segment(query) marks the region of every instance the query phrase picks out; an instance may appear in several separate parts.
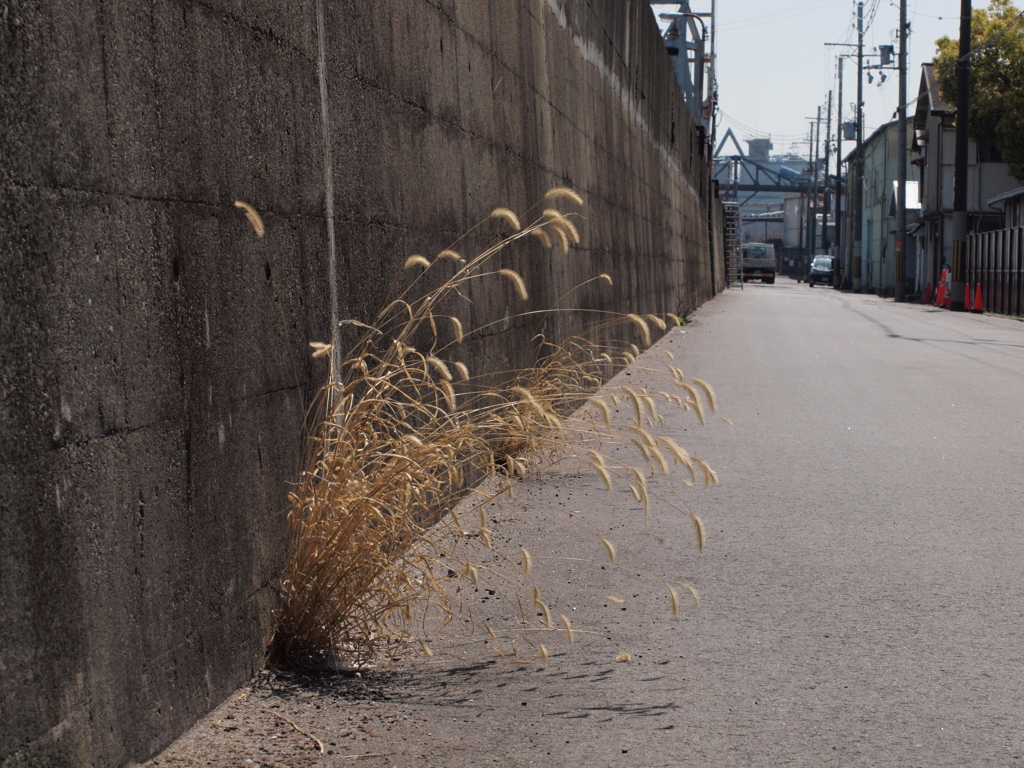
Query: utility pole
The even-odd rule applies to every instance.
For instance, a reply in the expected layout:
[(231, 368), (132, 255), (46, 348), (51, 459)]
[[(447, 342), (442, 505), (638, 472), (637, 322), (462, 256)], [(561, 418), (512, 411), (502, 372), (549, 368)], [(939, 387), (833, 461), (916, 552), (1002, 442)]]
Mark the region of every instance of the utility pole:
[(972, 0), (961, 0), (961, 15), (959, 57), (957, 64), (957, 100), (955, 153), (955, 170), (953, 212), (952, 273), (950, 279), (950, 310), (962, 311), (966, 308), (964, 303), (965, 285), (965, 264), (967, 233), (968, 163), (969, 137), (970, 73), (970, 54), (972, 27)]
[[(803, 278), (807, 273), (806, 265), (810, 260), (810, 255), (813, 249), (812, 230), (812, 206), (811, 202), (814, 183), (813, 155), (814, 139), (814, 126), (812, 122), (809, 130), (808, 147), (809, 162), (807, 191), (805, 196), (806, 202), (804, 207), (807, 212), (804, 235), (805, 247), (805, 258), (801, 264), (799, 279)], [(806, 118), (812, 121), (813, 118)]]
[(831, 211), (829, 188), (830, 150), (830, 145), (832, 122), (832, 92), (830, 89), (829, 94), (827, 116), (827, 126), (824, 150), (824, 176), (823, 187), (824, 191), (822, 233), (822, 250), (828, 254), (832, 244), (828, 234), (828, 222)]
[[(838, 106), (837, 129), (837, 147), (835, 209), (836, 257), (840, 268), (834, 270), (834, 287), (842, 287), (843, 281), (853, 274), (851, 261), (852, 255), (849, 244), (852, 239), (846, 230), (847, 219), (843, 203), (844, 196), (843, 187), (843, 156), (842, 145), (845, 126), (843, 120), (843, 70), (845, 59), (852, 58), (854, 54), (845, 53), (838, 55)], [(849, 191), (856, 185), (854, 179), (856, 166), (854, 161), (848, 170), (845, 196), (847, 200), (854, 200)], [(827, 43), (826, 47), (852, 48), (860, 46), (850, 43)], [(849, 210), (851, 206), (847, 204), (845, 208)]]
[(808, 258), (803, 274), (806, 274), (815, 251), (818, 186), (818, 176), (821, 110), (819, 105), (816, 117), (807, 119), (812, 121), (809, 138), (809, 146), (810, 170), (807, 194), (807, 209), (808, 213), (806, 233), (807, 251)]
[(810, 217), (810, 262), (815, 254), (817, 237), (817, 214), (819, 190), (819, 183), (818, 178), (820, 151), (820, 140), (821, 106), (817, 110), (814, 127), (812, 128), (814, 144), (813, 143), (812, 190)]
[(907, 0), (900, 0), (899, 59), (899, 85), (897, 169), (897, 202), (894, 269), (895, 297), (896, 302), (905, 302), (907, 291), (905, 271), (905, 246), (907, 234), (906, 209), (907, 161)]
[(836, 257), (834, 261), (833, 284), (837, 288), (841, 286), (841, 270), (834, 267), (838, 264), (843, 264), (842, 253), (846, 240), (843, 231), (845, 223), (842, 204), (843, 191), (842, 160), (843, 124), (842, 116), (843, 94), (843, 69), (844, 59), (841, 55), (838, 59), (838, 91), (837, 114), (837, 135), (836, 178), (835, 211)]
[(864, 0), (859, 0), (857, 7), (858, 40), (857, 48), (858, 73), (856, 115), (855, 193), (853, 197), (855, 209), (855, 230), (853, 234), (852, 285), (854, 292), (861, 292), (862, 260), (861, 252), (862, 246), (863, 209), (863, 111), (863, 43), (864, 37), (863, 22)]

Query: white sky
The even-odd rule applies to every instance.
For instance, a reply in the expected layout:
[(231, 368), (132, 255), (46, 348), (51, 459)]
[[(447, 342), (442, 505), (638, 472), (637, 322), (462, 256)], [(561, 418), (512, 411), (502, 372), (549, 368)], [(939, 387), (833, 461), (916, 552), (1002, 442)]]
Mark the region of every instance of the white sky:
[[(776, 154), (793, 150), (805, 155), (810, 121), (820, 104), (825, 119), (829, 89), (834, 91), (834, 110), (838, 95), (836, 57), (841, 50), (855, 53), (856, 48), (825, 47), (824, 43), (856, 43), (856, 0), (716, 0), (719, 98), (720, 111), (717, 134), (720, 140), (730, 126), (739, 139), (771, 137)], [(936, 40), (944, 35), (959, 37), (959, 0), (908, 0), (908, 19), (910, 23), (908, 97), (911, 101), (917, 96), (921, 63), (932, 60)], [(865, 63), (878, 63), (877, 45), (893, 44), (898, 49), (899, 0), (865, 0)], [(899, 100), (897, 71), (886, 71), (887, 81), (879, 87), (878, 72), (873, 70), (874, 84), (864, 80), (865, 137), (882, 124), (891, 120)], [(856, 59), (844, 63), (843, 118), (851, 121), (856, 94)], [(694, 12), (710, 11), (712, 0), (691, 0)], [(675, 3), (652, 6), (655, 12), (673, 12), (679, 7)], [(974, 8), (988, 7), (988, 0), (974, 0)]]

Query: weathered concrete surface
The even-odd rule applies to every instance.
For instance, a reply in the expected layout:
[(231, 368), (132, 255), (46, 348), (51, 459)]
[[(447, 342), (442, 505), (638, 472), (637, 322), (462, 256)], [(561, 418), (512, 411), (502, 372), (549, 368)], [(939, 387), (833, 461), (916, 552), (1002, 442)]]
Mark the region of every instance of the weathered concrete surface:
[[(307, 341), (328, 339), (337, 318), (372, 316), (404, 279), (399, 266), (409, 252), (435, 253), (501, 203), (521, 212), (553, 184), (570, 184), (587, 197), (582, 248), (567, 260), (530, 246), (503, 262), (524, 272), (536, 307), (597, 272), (616, 276), (614, 290), (578, 293), (578, 302), (624, 311), (687, 313), (713, 294), (706, 168), (646, 4), (492, 0), (325, 2), (321, 28), (315, 3), (82, 0), (77, 2), (10, 0), (0, 15), (0, 673), (0, 761), (112, 765), (154, 753), (225, 696), (260, 665), (286, 541), (282, 502), (294, 471), (305, 401), (327, 368), (308, 358)], [(534, 327), (512, 323), (466, 348), (477, 364), (495, 368), (523, 362)], [(473, 291), (472, 320), (502, 316), (514, 304), (511, 289), (490, 284)], [(326, 221), (327, 114), (336, 238), (333, 271)], [(258, 241), (232, 201), (247, 200), (263, 212), (268, 234)], [(499, 231), (494, 222), (459, 247), (473, 248)], [(322, 101), (319, 52), (322, 44), (326, 101)]]

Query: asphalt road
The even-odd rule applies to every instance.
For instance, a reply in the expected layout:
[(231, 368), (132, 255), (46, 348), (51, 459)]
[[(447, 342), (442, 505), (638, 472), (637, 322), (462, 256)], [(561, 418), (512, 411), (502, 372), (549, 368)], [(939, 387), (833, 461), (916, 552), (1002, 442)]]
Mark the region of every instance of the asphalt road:
[[(588, 546), (566, 511), (585, 511), (588, 525), (619, 542), (621, 567), (602, 570), (599, 544), (581, 562), (538, 559), (546, 596), (584, 630), (570, 649), (552, 636), (550, 659), (521, 665), (495, 659), (482, 645), (444, 648), (432, 659), (409, 657), (381, 675), (309, 686), (278, 677), (226, 704), (160, 759), (238, 765), (501, 766), (1024, 766), (1024, 324), (1012, 319), (947, 312), (779, 280), (775, 285), (748, 284), (708, 302), (687, 327), (672, 331), (619, 380), (653, 389), (670, 388), (670, 377), (647, 370), (671, 351), (683, 372), (712, 382), (731, 425), (718, 420), (696, 429), (690, 416), (671, 415), (662, 430), (717, 468), (720, 486), (660, 492), (703, 518), (709, 541), (698, 555), (689, 517), (661, 502), (654, 503), (652, 529), (665, 543), (644, 537), (635, 504), (623, 487), (608, 494), (592, 476), (568, 471), (524, 483), (495, 533), (511, 547), (523, 542), (542, 554), (577, 554)], [(690, 582), (702, 594), (701, 608), (687, 602), (673, 619), (665, 590), (650, 573)], [(479, 611), (500, 628), (515, 624), (514, 611), (481, 593)], [(623, 608), (602, 599), (607, 592), (628, 598)], [(309, 734), (326, 746), (321, 757)], [(613, 661), (625, 649), (633, 661)]]

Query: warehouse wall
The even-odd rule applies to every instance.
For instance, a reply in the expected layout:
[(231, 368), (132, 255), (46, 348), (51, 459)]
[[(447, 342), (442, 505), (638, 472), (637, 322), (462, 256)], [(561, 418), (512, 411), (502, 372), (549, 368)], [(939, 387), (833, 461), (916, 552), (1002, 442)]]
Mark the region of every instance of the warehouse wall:
[[(337, 319), (370, 317), (410, 278), (400, 267), (409, 253), (435, 254), (501, 204), (523, 212), (551, 185), (571, 185), (586, 197), (581, 247), (566, 258), (531, 241), (502, 259), (524, 273), (534, 306), (545, 306), (571, 286), (604, 271), (616, 285), (579, 292), (579, 303), (621, 311), (688, 313), (713, 294), (725, 271), (707, 229), (715, 219), (706, 167), (647, 2), (620, 0), (301, 0), (286, 4), (269, 0), (7, 0), (0, 25), (0, 539), (0, 764), (116, 765), (157, 752), (258, 669), (270, 631), (286, 541), (285, 495), (295, 472), (305, 405), (328, 371), (325, 359), (310, 359), (308, 341), (329, 341)], [(511, 320), (463, 352), (478, 366), (497, 368), (525, 362), (535, 325)], [(508, 284), (481, 283), (464, 308), (468, 324), (522, 308)], [(235, 206), (236, 198), (259, 208), (267, 234), (260, 240)], [(492, 220), (457, 247), (470, 251), (501, 231)]]

